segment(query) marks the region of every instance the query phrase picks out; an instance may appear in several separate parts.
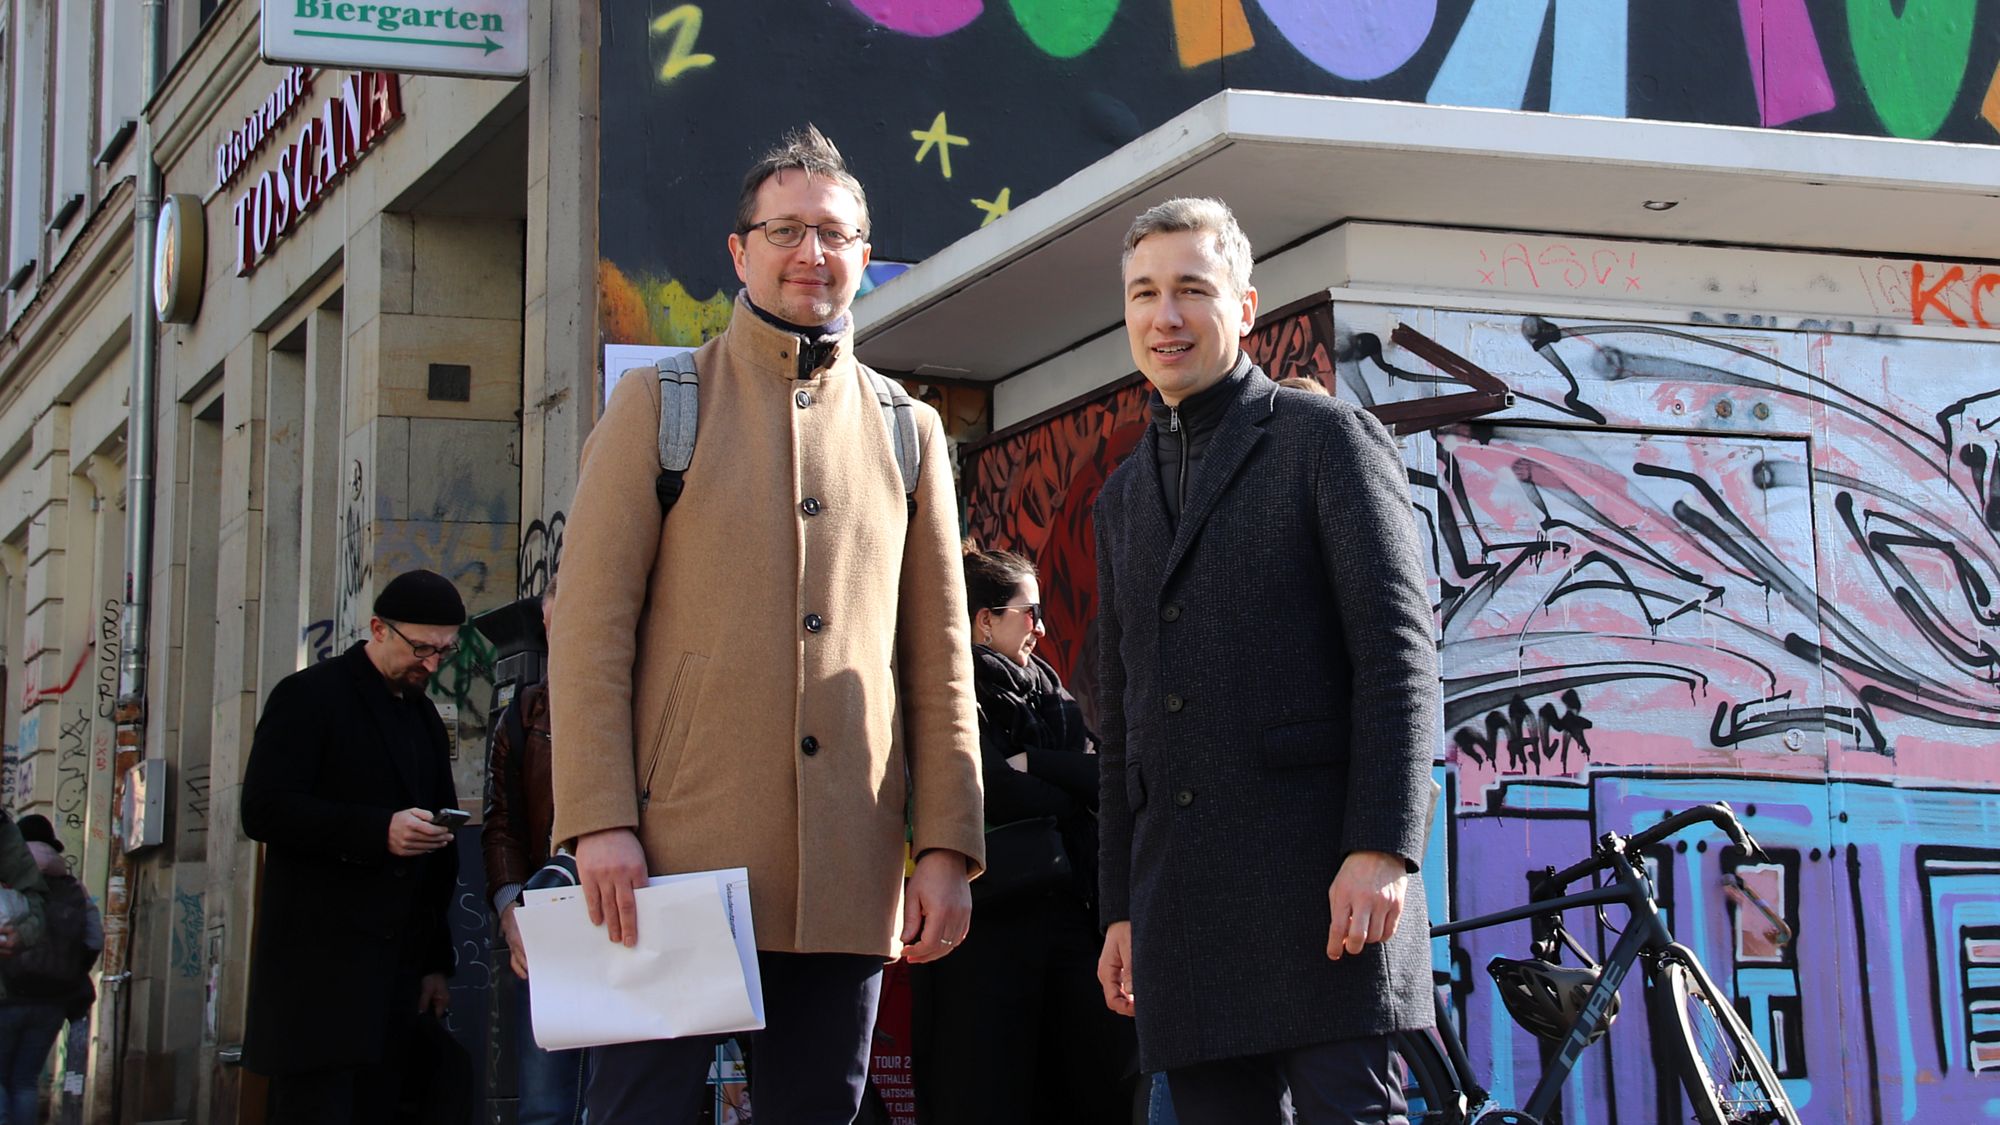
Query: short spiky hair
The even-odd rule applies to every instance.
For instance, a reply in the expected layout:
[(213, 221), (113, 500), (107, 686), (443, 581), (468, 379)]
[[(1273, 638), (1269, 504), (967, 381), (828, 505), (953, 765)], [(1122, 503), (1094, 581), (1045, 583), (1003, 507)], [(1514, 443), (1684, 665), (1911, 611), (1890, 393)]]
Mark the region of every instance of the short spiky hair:
[(841, 154), (832, 142), (813, 125), (808, 124), (802, 129), (790, 130), (750, 168), (745, 175), (737, 209), (735, 229), (738, 234), (746, 233), (755, 221), (756, 195), (765, 181), (782, 171), (794, 169), (803, 171), (808, 177), (823, 176), (852, 193), (860, 205), (863, 234), (869, 229), (868, 207), (864, 189), (856, 177), (849, 171)]
[(1240, 296), (1248, 291), (1252, 264), (1251, 245), (1227, 204), (1218, 199), (1203, 197), (1179, 197), (1156, 205), (1136, 217), (1125, 236), (1120, 272), (1128, 265), (1138, 244), (1151, 235), (1189, 231), (1210, 234), (1235, 293)]

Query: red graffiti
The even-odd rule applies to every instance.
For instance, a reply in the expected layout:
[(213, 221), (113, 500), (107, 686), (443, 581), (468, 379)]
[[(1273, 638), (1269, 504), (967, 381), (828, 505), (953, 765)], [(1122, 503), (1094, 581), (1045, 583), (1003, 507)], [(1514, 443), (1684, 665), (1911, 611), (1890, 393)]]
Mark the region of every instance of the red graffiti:
[(22, 709), (25, 710), (45, 701), (60, 698), (73, 687), (96, 646), (94, 641), (87, 644), (68, 676), (60, 686), (48, 688), (35, 688), (32, 677), (22, 698)]
[(1984, 271), (1969, 279), (1965, 267), (1953, 265), (1927, 287), (1926, 271), (1922, 263), (1912, 263), (1910, 267), (1910, 298), (1912, 324), (1925, 325), (1927, 314), (1941, 315), (1952, 326), (1962, 328), (1975, 326), (1986, 330), (1997, 326), (1984, 313), (1984, 301), (1988, 293), (2000, 287), (2000, 272)]

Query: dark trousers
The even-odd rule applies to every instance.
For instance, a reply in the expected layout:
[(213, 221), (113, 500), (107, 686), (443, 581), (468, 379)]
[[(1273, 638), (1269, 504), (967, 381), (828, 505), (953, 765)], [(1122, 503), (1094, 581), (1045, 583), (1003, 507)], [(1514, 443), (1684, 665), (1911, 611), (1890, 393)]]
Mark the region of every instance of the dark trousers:
[(1408, 1125), (1407, 1112), (1390, 1035), (1331, 1042), (1270, 1054), (1198, 1064), (1168, 1071), (1168, 1087), (1180, 1125), (1274, 1125), (1295, 1121), (1299, 1125)]
[(273, 1076), (270, 1081), (269, 1121), (285, 1125), (373, 1125), (398, 1120), (402, 1081), (401, 1069), (389, 1062), (372, 1066), (321, 1070)]
[(963, 944), (942, 960), (912, 967), (914, 1074), (918, 1120), (922, 1125), (1095, 1125), (1131, 1120), (1136, 1042), (1132, 1020), (1108, 1011), (1094, 973), (1102, 944), (1089, 911), (1077, 897), (1065, 893), (999, 907), (976, 907), (971, 930)]
[[(863, 1097), (883, 964), (879, 957), (841, 954), (786, 954), (760, 951), (758, 957), (766, 1015), (766, 1029), (736, 1036), (749, 1042), (751, 1100), (758, 1125), (851, 1125)], [(699, 1119), (719, 1035), (613, 1045), (592, 1049), (585, 1106), (590, 1125), (693, 1125)]]

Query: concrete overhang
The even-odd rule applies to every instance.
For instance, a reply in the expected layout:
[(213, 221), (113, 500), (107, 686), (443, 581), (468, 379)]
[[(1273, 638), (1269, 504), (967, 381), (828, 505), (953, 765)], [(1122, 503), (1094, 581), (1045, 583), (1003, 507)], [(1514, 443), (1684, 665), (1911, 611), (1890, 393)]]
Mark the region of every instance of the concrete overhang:
[(1124, 229), (1144, 206), (1178, 195), (1214, 195), (1229, 201), (1261, 258), (1347, 220), (1357, 220), (1966, 260), (2000, 260), (2000, 147), (1719, 126), (1566, 116), (1229, 89), (1209, 98), (889, 281), (856, 303), (858, 355), (879, 370), (985, 382), (1003, 379), (1123, 322), (1117, 265)]

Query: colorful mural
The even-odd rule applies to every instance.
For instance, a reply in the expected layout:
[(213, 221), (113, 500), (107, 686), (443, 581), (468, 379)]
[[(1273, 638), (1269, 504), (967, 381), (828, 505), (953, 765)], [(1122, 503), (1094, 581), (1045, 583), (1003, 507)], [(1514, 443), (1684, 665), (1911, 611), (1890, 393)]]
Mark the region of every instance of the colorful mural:
[[(1529, 872), (1580, 857), (1599, 833), (1647, 825), (1664, 809), (1728, 798), (1775, 859), (1753, 867), (1718, 834), (1694, 834), (1652, 857), (1673, 927), (1732, 992), (1809, 1122), (1971, 1121), (1989, 1117), (2000, 1050), (2000, 786), (1984, 753), (1999, 726), (2000, 461), (1990, 436), (2000, 381), (1980, 343), (1710, 326), (1605, 323), (1343, 303), (1293, 313), (1253, 334), (1253, 352), (1298, 374), (1331, 359), (1335, 393), (1372, 405), (1450, 393), (1454, 387), (1382, 341), (1403, 321), (1505, 379), (1518, 396), (1513, 411), (1403, 439), (1414, 504), (1430, 551), (1446, 697), (1439, 765), (1448, 803), (1428, 867), (1437, 915), (1465, 916), (1518, 903)], [(1085, 693), (1095, 566), (1088, 513), (1099, 484), (1143, 428), (1143, 391), (1129, 387), (970, 452), (972, 521), (988, 541), (1038, 558), (1053, 642)], [(1495, 1001), (1481, 967), (1493, 956), (1522, 956), (1525, 924), (1438, 943), (1437, 969), (1451, 979), (1473, 1059), (1503, 1100), (1528, 1092), (1540, 1055)], [(1643, 993), (1629, 983), (1625, 1018), (1583, 1062), (1564, 1120), (1632, 1124), (1688, 1119), (1649, 1045)], [(1723, 881), (1738, 875), (1784, 924), (1779, 927)], [(1581, 914), (1569, 922), (1606, 952), (1615, 937)]]
[(1644, 4), (1615, 0), (833, 0), (771, 5), (605, 0), (602, 5), (601, 324), (606, 343), (695, 344), (722, 329), (737, 282), (723, 246), (743, 168), (785, 129), (811, 119), (839, 142), (870, 193), (877, 258), (916, 263), (1214, 92), (1234, 87), (1430, 103), (1982, 143), (2000, 143), (2000, 7), (1971, 0), (1724, 0), (1701, 4)]

